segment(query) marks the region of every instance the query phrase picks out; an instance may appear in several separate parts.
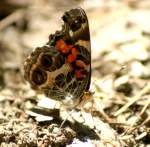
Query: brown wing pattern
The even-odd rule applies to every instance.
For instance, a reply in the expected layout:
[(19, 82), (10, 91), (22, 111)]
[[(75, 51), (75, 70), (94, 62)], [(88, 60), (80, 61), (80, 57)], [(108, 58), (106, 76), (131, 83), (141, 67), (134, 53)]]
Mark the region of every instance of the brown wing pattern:
[(56, 31), (56, 33), (49, 36), (49, 40), (47, 44), (42, 47), (36, 48), (29, 56), (26, 60), (24, 64), (25, 78), (31, 85), (34, 89), (42, 91), (46, 94), (51, 98), (62, 101), (62, 102), (67, 104), (71, 106), (72, 105), (76, 105), (80, 100), (83, 95), (83, 93), (89, 89), (91, 74), (91, 56), (90, 37), (88, 21), (86, 14), (82, 8), (76, 8), (69, 11), (65, 12), (62, 18), (64, 22), (61, 31)]

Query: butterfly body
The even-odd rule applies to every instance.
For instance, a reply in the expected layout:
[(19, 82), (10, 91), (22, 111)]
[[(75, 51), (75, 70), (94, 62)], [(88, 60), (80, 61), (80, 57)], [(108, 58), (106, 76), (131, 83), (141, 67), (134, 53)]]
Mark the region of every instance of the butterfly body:
[(83, 9), (79, 8), (65, 12), (62, 18), (64, 22), (61, 30), (54, 33), (49, 36), (49, 40), (47, 44), (42, 47), (36, 48), (29, 56), (26, 60), (24, 64), (25, 78), (31, 85), (33, 89), (39, 90), (44, 92), (47, 96), (53, 99), (58, 100), (70, 106), (76, 105), (80, 100), (84, 93), (84, 92), (88, 91), (90, 83), (91, 73), (91, 57), (90, 36), (88, 22), (87, 17)]

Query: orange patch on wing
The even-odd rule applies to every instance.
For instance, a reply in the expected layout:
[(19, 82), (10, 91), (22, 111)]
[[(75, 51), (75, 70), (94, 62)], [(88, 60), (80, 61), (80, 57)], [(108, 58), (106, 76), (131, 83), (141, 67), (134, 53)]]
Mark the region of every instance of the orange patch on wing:
[(85, 68), (87, 65), (81, 60), (76, 60), (76, 66), (83, 68)]
[(70, 54), (69, 54), (67, 58), (67, 62), (71, 63), (75, 61), (76, 59), (76, 57), (74, 55)]
[(77, 55), (77, 49), (74, 47), (71, 49), (72, 55), (74, 55), (75, 58)]
[(69, 54), (67, 58), (67, 62), (71, 63), (75, 61), (77, 56), (77, 50), (74, 46), (71, 50), (71, 54)]
[(84, 78), (85, 76), (86, 75), (82, 74), (82, 70), (78, 70), (74, 72), (76, 73), (75, 74), (77, 78)]
[(72, 47), (72, 45), (67, 45), (63, 39), (61, 39), (57, 41), (55, 47), (59, 49), (57, 50), (59, 50), (63, 53), (68, 53)]

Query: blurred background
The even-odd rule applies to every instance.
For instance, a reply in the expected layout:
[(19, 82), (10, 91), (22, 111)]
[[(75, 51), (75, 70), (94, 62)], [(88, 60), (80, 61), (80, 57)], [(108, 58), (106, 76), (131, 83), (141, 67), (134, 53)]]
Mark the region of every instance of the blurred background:
[[(131, 132), (136, 136), (132, 141), (126, 140), (132, 147), (136, 144), (148, 145), (150, 138), (148, 126), (149, 126), (150, 103), (149, 96), (150, 92), (148, 83), (150, 83), (150, 0), (70, 0), (56, 1), (48, 0), (0, 0), (0, 116), (8, 123), (10, 118), (12, 119), (18, 116), (12, 114), (13, 110), (22, 114), (19, 109), (25, 107), (20, 104), (24, 99), (36, 96), (36, 94), (25, 81), (23, 75), (23, 63), (27, 56), (31, 53), (33, 49), (39, 46), (43, 46), (48, 40), (48, 36), (61, 28), (62, 22), (61, 17), (64, 12), (72, 8), (81, 7), (86, 11), (89, 21), (91, 39), (92, 61), (92, 81), (91, 88), (95, 93), (95, 97), (99, 99), (98, 106), (94, 106), (97, 112), (100, 106), (106, 114), (106, 118), (117, 116), (114, 119), (127, 125), (132, 124), (130, 123), (136, 124), (140, 116), (141, 124), (146, 121), (142, 127), (145, 129), (135, 132), (130, 131), (126, 134), (131, 136)], [(125, 109), (126, 113), (121, 114), (118, 110), (132, 99), (133, 99), (144, 89), (147, 84), (149, 89), (143, 93), (132, 103), (132, 107)], [(140, 139), (134, 140), (143, 133), (145, 133)], [(12, 102), (17, 99), (19, 102), (12, 105)], [(122, 126), (122, 133), (126, 127)]]
[[(22, 82), (21, 71), (23, 62), (29, 53), (36, 47), (44, 45), (48, 40), (48, 36), (61, 28), (62, 22), (61, 17), (64, 12), (72, 8), (81, 7), (85, 10), (88, 16), (91, 36), (92, 56), (93, 77), (102, 77), (116, 72), (120, 72), (121, 67), (131, 68), (131, 74), (138, 76), (149, 76), (149, 70), (140, 62), (145, 62), (149, 60), (149, 31), (150, 23), (149, 16), (150, 18), (149, 8), (150, 2), (146, 0), (110, 0), (106, 1), (104, 0), (76, 0), (72, 1), (66, 0), (62, 1), (38, 0), (0, 0), (0, 52), (1, 50), (0, 59), (0, 88), (3, 89), (8, 88), (19, 91)], [(147, 67), (149, 67), (149, 62), (147, 62)]]

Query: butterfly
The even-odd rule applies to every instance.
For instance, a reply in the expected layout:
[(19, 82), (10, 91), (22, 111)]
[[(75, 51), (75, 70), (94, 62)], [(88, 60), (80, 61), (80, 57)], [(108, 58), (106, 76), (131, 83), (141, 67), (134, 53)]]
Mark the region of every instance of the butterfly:
[(83, 96), (89, 89), (91, 78), (91, 51), (90, 36), (88, 20), (85, 11), (81, 8), (77, 8), (66, 11), (62, 17), (63, 23), (61, 30), (57, 31), (49, 36), (49, 40), (43, 47), (38, 47), (29, 55), (25, 61), (24, 66), (24, 77), (30, 84), (33, 89), (44, 92), (47, 96), (51, 98), (61, 102), (65, 105), (72, 107), (78, 104)]

